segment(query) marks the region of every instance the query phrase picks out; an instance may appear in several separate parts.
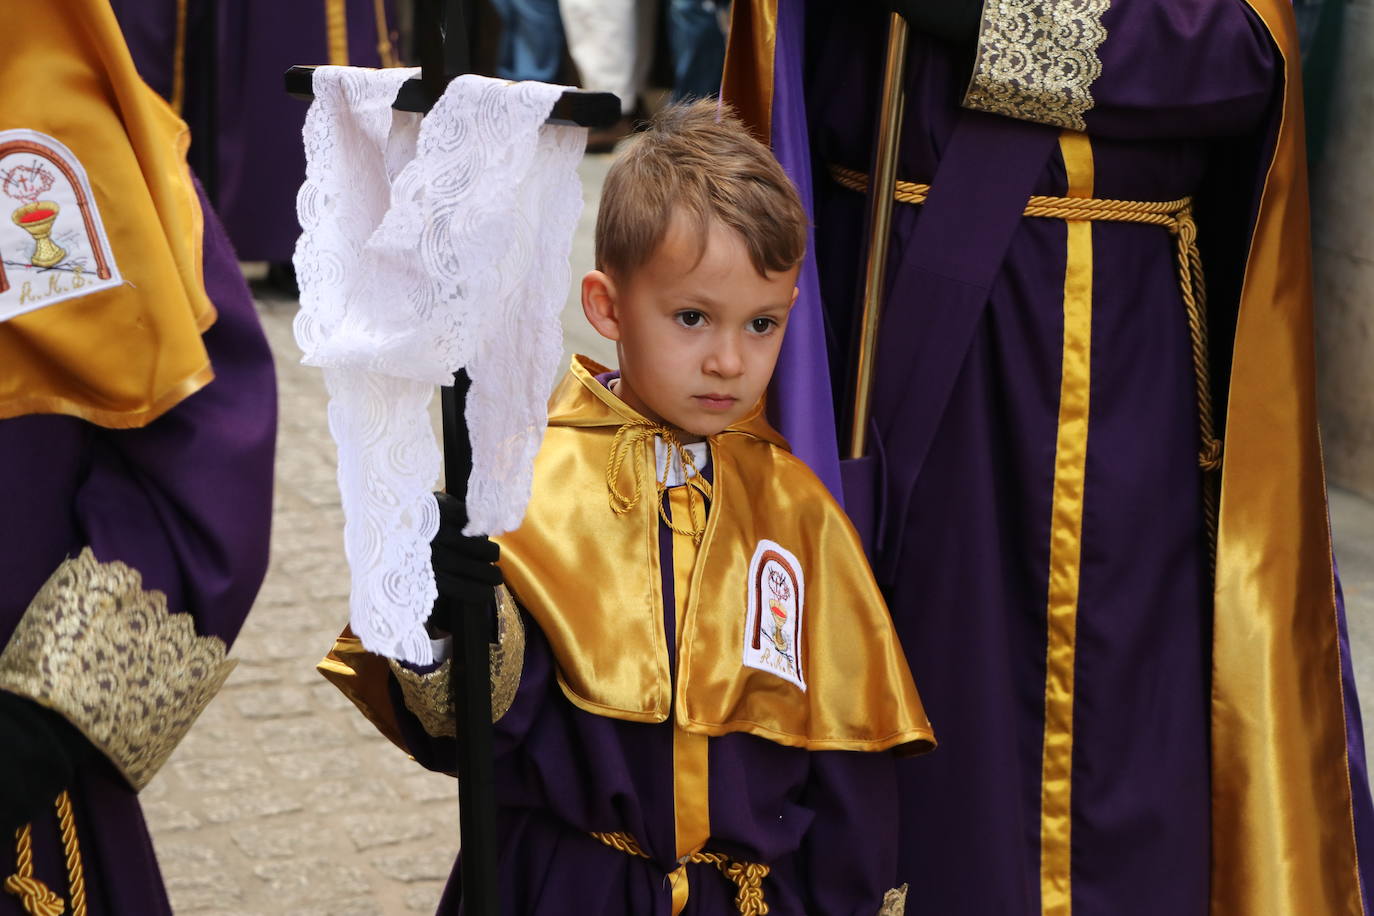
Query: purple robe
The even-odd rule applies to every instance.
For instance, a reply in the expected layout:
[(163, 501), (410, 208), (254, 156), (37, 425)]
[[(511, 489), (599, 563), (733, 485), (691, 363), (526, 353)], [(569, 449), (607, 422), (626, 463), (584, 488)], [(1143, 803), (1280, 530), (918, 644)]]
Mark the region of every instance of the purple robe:
[[(627, 722), (582, 711), (568, 702), (556, 680), (553, 653), (533, 618), (523, 614), (527, 640), (521, 680), (512, 706), (494, 725), (499, 841), (499, 890), (503, 914), (543, 914), (575, 911), (616, 916), (669, 916), (673, 898), (666, 877), (675, 870), (673, 721), (651, 724)], [(894, 881), (897, 826), (892, 800), (895, 789), (895, 760), (891, 753), (806, 752), (743, 733), (707, 739), (710, 835), (706, 850), (771, 867), (762, 889), (771, 916), (874, 916)], [(711, 864), (689, 864), (687, 916), (736, 915), (735, 886)], [(436, 739), (427, 734), (407, 708), (393, 678), (392, 704), (409, 750), (426, 768), (451, 772), (457, 755), (452, 739)], [(660, 521), (659, 536), (668, 656), (676, 665), (672, 531)], [(651, 857), (646, 860), (608, 847), (588, 834), (592, 832), (629, 832)], [(461, 913), (461, 869), (455, 864), (439, 913)]]
[[(335, 0), (331, 3), (285, 4), (271, 0), (238, 0), (222, 5), (217, 38), (218, 63), (215, 203), (240, 259), (252, 261), (290, 262), (300, 230), (296, 215), (296, 197), (306, 172), (301, 135), (308, 104), (285, 94), (282, 75), (290, 66), (336, 63), (365, 67), (383, 66), (378, 45), (391, 35), (378, 33), (376, 0)], [(326, 16), (331, 4), (344, 11), (347, 36), (347, 61), (330, 60)], [(388, 28), (396, 21), (389, 2), (384, 4)]]
[[(62, 562), (89, 545), (100, 562), (120, 561), (141, 574), (143, 589), (164, 592), (169, 610), (193, 615), (196, 633), (234, 641), (266, 572), (277, 397), (271, 355), (225, 234), (204, 197), (204, 282), (219, 317), (203, 337), (216, 378), (142, 429), (108, 430), (68, 416), (34, 415), (0, 421), (0, 504), (6, 508), (0, 531), (0, 646), (6, 644), (37, 591)], [(108, 761), (97, 753), (78, 772), (69, 790), (76, 819), (89, 916), (150, 916), (172, 913), (136, 794)], [(67, 879), (55, 817), (50, 807), (33, 822), (34, 875), (60, 896), (67, 897)], [(12, 837), (0, 842), (0, 878), (13, 873), (15, 849)], [(22, 916), (18, 898), (0, 891), (0, 916)]]
[[(921, 208), (896, 204), (874, 402), (875, 449), (884, 455), (876, 563), (905, 649), (942, 742), (935, 754), (899, 763), (900, 880), (912, 882), (929, 913), (1042, 913), (1042, 805), (1047, 791), (1069, 792), (1072, 845), (1063, 887), (1072, 911), (1087, 914), (1200, 914), (1208, 912), (1210, 855), (1209, 692), (1211, 606), (1193, 363), (1172, 235), (1158, 226), (1092, 222), (1090, 365), (1077, 547), (1074, 655), (1070, 656), (1072, 768), (1066, 785), (1045, 785), (1048, 620), (1059, 427), (1065, 360), (1066, 223), (1022, 218), (1010, 241), (967, 347), (949, 344), (928, 320), (933, 287), (909, 264), (976, 259), (981, 215), (976, 205), (941, 228), (932, 251), (910, 251)], [(1265, 27), (1242, 1), (1118, 0), (1102, 13), (1101, 68), (1083, 124), (1091, 140), (1093, 197), (1160, 202), (1194, 195), (1212, 316), (1214, 383), (1224, 379), (1249, 225), (1265, 177), (1257, 151), (1272, 146), (1282, 63)], [(775, 382), (770, 411), (799, 454), (828, 482), (838, 479), (830, 386), (845, 399), (852, 313), (861, 267), (865, 198), (828, 177), (830, 164), (868, 171), (888, 17), (883, 11), (783, 0), (778, 4), (770, 129), (775, 153), (814, 204), (818, 296), (803, 288)], [(959, 119), (974, 52), (911, 33), (898, 177), (931, 183)], [(1349, 753), (1358, 838), (1369, 838), (1369, 805), (1358, 716), (1346, 658)], [(908, 374), (920, 359), (941, 363), (953, 382), (946, 398), (912, 386)], [(1038, 173), (1031, 193), (1058, 196), (1069, 192), (1065, 160), (1056, 148)], [(955, 164), (946, 172), (971, 201), (981, 176)], [(1034, 136), (1044, 126), (1008, 120), (1001, 130)]]

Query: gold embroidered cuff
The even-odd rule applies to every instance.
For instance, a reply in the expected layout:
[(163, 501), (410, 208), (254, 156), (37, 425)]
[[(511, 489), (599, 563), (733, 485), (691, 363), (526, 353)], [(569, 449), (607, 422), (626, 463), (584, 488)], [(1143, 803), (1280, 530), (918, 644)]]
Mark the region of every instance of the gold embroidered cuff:
[(964, 101), (964, 107), (1077, 131), (1086, 130), (1084, 115), (1095, 105), (1090, 89), (1103, 70), (1097, 51), (1108, 35), (1101, 21), (1112, 0), (984, 0), (984, 10), (972, 79)]
[[(512, 705), (519, 685), (525, 650), (525, 632), (518, 608), (507, 587), (501, 586), (496, 589), (498, 642), (490, 648), (490, 663), (492, 722), (498, 721)], [(452, 660), (446, 660), (434, 670), (425, 674), (418, 674), (395, 660), (389, 660), (390, 667), (400, 686), (406, 707), (417, 719), (428, 734), (434, 737), (452, 737), (456, 736), (455, 711), (452, 703), (451, 682)]]
[(197, 635), (190, 614), (169, 612), (163, 592), (142, 590), (141, 574), (120, 562), (100, 563), (89, 548), (60, 565), (34, 598), (0, 657), (0, 688), (24, 696), (63, 715), (108, 757), (137, 791), (145, 787), (222, 685), (236, 662), (226, 660), (226, 645), (217, 637)]
[(904, 916), (909, 888), (909, 884), (905, 883), (900, 886), (889, 890), (885, 893), (882, 905), (876, 916)]

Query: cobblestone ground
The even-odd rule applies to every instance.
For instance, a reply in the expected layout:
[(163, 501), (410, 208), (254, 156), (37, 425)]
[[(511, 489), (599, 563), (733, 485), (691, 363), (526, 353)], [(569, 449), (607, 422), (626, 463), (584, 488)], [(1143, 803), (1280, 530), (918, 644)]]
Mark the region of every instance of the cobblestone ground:
[[(335, 479), (335, 451), (326, 426), (324, 391), (317, 370), (301, 368), (290, 326), (298, 306), (291, 300), (262, 298), (258, 307), (278, 365), (280, 424), (271, 566), (263, 590), (232, 653), (241, 664), (170, 762), (142, 795), (175, 912), (203, 916), (389, 916), (433, 912), (458, 846), (456, 786), (450, 778), (427, 773), (382, 738), (313, 668), (346, 620), (348, 577), (341, 544), (342, 519)], [(1374, 504), (1338, 490), (1333, 493), (1333, 525), (1350, 607), (1351, 634), (1366, 710), (1374, 703)], [(591, 264), (591, 230), (596, 198), (610, 157), (589, 157), (581, 168), (587, 202), (572, 254), (574, 279)], [(588, 329), (571, 292), (564, 320), (568, 347), (608, 363), (614, 352)]]
[(281, 406), (271, 565), (260, 596), (232, 652), (240, 664), (168, 765), (144, 793), (145, 805), (175, 912), (201, 914), (328, 914), (348, 916), (433, 912), (457, 847), (456, 786), (451, 779), (424, 771), (383, 738), (313, 668), (347, 618), (348, 575), (341, 544), (342, 517), (335, 477), (335, 452), (327, 427), (319, 371), (301, 367), (289, 324), (297, 309), (294, 300), (265, 300), (258, 304), (277, 362)]

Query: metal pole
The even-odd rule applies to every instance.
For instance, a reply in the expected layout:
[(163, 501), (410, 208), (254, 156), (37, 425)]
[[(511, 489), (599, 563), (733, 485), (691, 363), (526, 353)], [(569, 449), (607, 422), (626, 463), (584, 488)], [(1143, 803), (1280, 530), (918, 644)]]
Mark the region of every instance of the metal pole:
[(849, 458), (861, 458), (865, 454), (868, 422), (871, 409), (872, 382), (879, 329), (896, 178), (897, 157), (904, 105), (904, 78), (907, 38), (907, 24), (900, 14), (892, 13), (885, 60), (882, 92), (870, 175), (867, 224), (869, 240), (862, 298), (862, 309), (857, 340)]

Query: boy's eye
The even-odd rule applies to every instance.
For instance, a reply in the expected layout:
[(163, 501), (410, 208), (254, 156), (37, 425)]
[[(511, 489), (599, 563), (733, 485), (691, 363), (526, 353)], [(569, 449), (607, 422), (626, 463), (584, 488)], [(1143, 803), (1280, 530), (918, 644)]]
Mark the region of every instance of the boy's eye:
[(760, 335), (766, 334), (777, 326), (778, 322), (774, 319), (770, 317), (758, 317), (750, 321), (749, 326), (751, 332)]
[(686, 310), (676, 313), (675, 317), (679, 324), (685, 327), (692, 328), (697, 327), (704, 321), (705, 317), (700, 311), (692, 310)]

